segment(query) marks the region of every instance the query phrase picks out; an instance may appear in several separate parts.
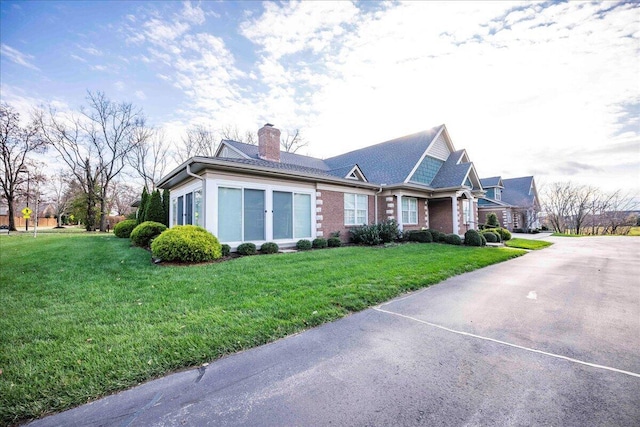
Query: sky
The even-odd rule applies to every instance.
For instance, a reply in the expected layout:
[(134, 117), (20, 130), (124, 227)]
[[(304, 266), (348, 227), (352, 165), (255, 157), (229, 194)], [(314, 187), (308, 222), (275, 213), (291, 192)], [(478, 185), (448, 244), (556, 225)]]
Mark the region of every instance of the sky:
[(534, 175), (539, 187), (559, 180), (640, 195), (640, 4), (636, 2), (509, 2), (505, 1), (405, 2), (267, 2), (23, 1), (1, 0), (0, 5), (0, 101), (14, 106), (25, 116), (37, 105), (53, 104), (60, 109), (78, 110), (86, 101), (87, 91), (102, 91), (113, 100), (130, 102), (143, 109), (149, 123), (164, 130), (167, 140), (178, 146), (187, 128), (197, 124), (216, 129), (226, 126), (255, 131), (268, 121), (284, 131), (299, 129), (309, 144), (298, 153), (324, 158), (445, 124), (456, 149), (466, 149), (481, 178), (499, 175), (505, 178)]

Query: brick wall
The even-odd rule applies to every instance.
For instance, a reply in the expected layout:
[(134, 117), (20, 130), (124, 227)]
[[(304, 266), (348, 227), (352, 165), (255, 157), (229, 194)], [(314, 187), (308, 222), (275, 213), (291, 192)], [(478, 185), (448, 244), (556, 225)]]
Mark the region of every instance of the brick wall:
[(452, 206), (451, 199), (445, 199), (441, 200), (429, 200), (429, 218), (430, 228), (438, 230), (447, 233), (451, 233), (453, 230), (452, 215)]
[[(341, 240), (345, 242), (349, 241), (349, 229), (354, 226), (345, 226), (344, 221), (344, 192), (340, 192), (327, 190), (318, 190), (316, 193), (316, 222), (317, 236), (326, 238), (330, 237), (332, 233), (339, 231)], [(370, 195), (368, 198), (368, 223), (372, 224), (375, 220), (375, 196)], [(380, 210), (380, 204), (383, 198), (379, 198), (379, 212)], [(378, 217), (381, 219), (386, 217)]]

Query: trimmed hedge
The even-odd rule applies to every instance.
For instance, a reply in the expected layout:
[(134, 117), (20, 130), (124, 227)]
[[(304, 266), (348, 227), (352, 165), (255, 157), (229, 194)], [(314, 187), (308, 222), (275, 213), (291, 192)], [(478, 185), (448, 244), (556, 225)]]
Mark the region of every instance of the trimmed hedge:
[(312, 247), (315, 249), (322, 249), (327, 247), (328, 245), (328, 243), (326, 239), (322, 238), (315, 238), (312, 243)]
[(378, 224), (364, 225), (352, 228), (349, 230), (351, 241), (357, 244), (372, 245), (378, 245), (382, 243), (389, 243), (398, 240), (400, 236), (400, 232), (398, 226), (397, 221), (391, 219)]
[(443, 242), (446, 234), (438, 230), (433, 229), (429, 229), (427, 230), (432, 236), (432, 241), (436, 243)]
[(137, 246), (144, 247), (149, 247), (152, 240), (158, 236), (168, 228), (162, 223), (151, 221), (145, 221), (135, 227), (132, 231), (130, 237), (133, 244)]
[(296, 247), (297, 249), (302, 251), (306, 250), (310, 250), (312, 247), (312, 242), (309, 240), (305, 239), (301, 239), (296, 243)]
[(133, 219), (127, 219), (129, 220), (124, 220), (120, 222), (115, 225), (113, 231), (115, 236), (119, 238), (130, 238), (131, 232), (135, 228), (137, 224), (137, 220)]
[(433, 238), (431, 233), (427, 230), (409, 230), (405, 235), (407, 241), (425, 243), (429, 243), (433, 242)]
[(248, 256), (250, 255), (254, 255), (257, 253), (257, 249), (255, 244), (248, 242), (247, 243), (243, 243), (238, 246), (237, 248), (237, 252), (242, 255)]
[(487, 232), (483, 232), (482, 234), (485, 238), (488, 243), (494, 243), (498, 242), (498, 235), (490, 231)]
[(271, 254), (278, 253), (279, 249), (279, 246), (274, 242), (267, 242), (262, 244), (260, 249), (261, 253), (266, 254)]
[(185, 225), (181, 226), (175, 226), (167, 230), (154, 239), (151, 244), (152, 256), (168, 262), (184, 262), (186, 263), (211, 261), (220, 258), (222, 255), (221, 245), (216, 237), (204, 228), (192, 225)]
[(444, 243), (452, 245), (461, 245), (462, 243), (462, 239), (456, 234), (452, 233), (450, 234), (446, 234), (444, 239)]
[(226, 244), (222, 244), (221, 247), (221, 252), (223, 257), (225, 257), (229, 256), (231, 252), (231, 248), (230, 245)]
[(342, 243), (339, 237), (330, 237), (327, 241), (328, 247), (339, 247), (343, 244)]
[(464, 243), (468, 246), (483, 246), (482, 242), (484, 238), (482, 236), (478, 231), (471, 229), (473, 230), (468, 230), (465, 234)]

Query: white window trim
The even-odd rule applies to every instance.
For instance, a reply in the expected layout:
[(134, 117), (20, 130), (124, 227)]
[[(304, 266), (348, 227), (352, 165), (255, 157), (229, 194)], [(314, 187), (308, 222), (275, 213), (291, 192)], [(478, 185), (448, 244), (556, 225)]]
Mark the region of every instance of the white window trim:
[[(174, 200), (177, 205), (178, 197), (183, 197), (183, 204), (186, 203), (186, 194), (190, 193), (194, 193), (199, 190), (202, 191), (202, 196), (203, 202), (201, 205), (202, 212), (202, 216), (201, 221), (204, 221), (204, 217), (206, 214), (206, 208), (204, 202), (205, 197), (204, 190), (203, 186), (201, 181), (193, 181), (186, 185), (170, 191), (170, 197), (171, 205), (169, 223), (173, 226), (178, 224), (177, 219), (178, 218), (174, 218), (173, 206)], [(193, 207), (194, 219), (195, 217), (195, 194), (192, 199)], [(183, 212), (186, 212), (184, 204), (183, 206)]]
[[(418, 198), (412, 197), (402, 196), (401, 201), (402, 205), (401, 206), (402, 223), (408, 225), (418, 225)], [(411, 200), (415, 202), (415, 211), (412, 211), (410, 204)], [(405, 199), (407, 201), (407, 205), (408, 209), (406, 211), (404, 208), (404, 203)], [(415, 221), (416, 222), (412, 221), (411, 214), (413, 212), (415, 213)], [(407, 211), (407, 217), (408, 221), (404, 221), (404, 215)]]
[[(354, 193), (343, 193), (343, 206), (344, 226), (353, 226), (366, 225), (368, 222), (369, 214), (368, 209), (369, 199), (368, 195), (364, 194)], [(346, 211), (348, 210), (344, 206), (344, 202), (347, 195), (354, 196), (354, 223), (348, 223), (347, 218)], [(363, 210), (365, 211), (365, 224), (358, 223), (358, 212)], [(359, 208), (358, 201), (358, 196), (362, 196), (366, 198), (364, 209)]]

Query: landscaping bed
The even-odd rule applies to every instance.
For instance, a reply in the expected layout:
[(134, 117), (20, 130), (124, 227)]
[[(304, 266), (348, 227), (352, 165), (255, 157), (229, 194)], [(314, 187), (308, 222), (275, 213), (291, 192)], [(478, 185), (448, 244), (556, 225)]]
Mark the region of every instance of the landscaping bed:
[(15, 423), (72, 407), (179, 369), (200, 365), (225, 355), (266, 343), (385, 301), (402, 293), (431, 285), (449, 277), (522, 255), (523, 251), (507, 248), (468, 247), (437, 244), (404, 244), (385, 247), (346, 247), (285, 254), (243, 257), (226, 262), (180, 267), (153, 265), (148, 252), (110, 234), (51, 234), (34, 237), (28, 235), (4, 236), (0, 242), (0, 304), (3, 314), (0, 318), (0, 424)]

